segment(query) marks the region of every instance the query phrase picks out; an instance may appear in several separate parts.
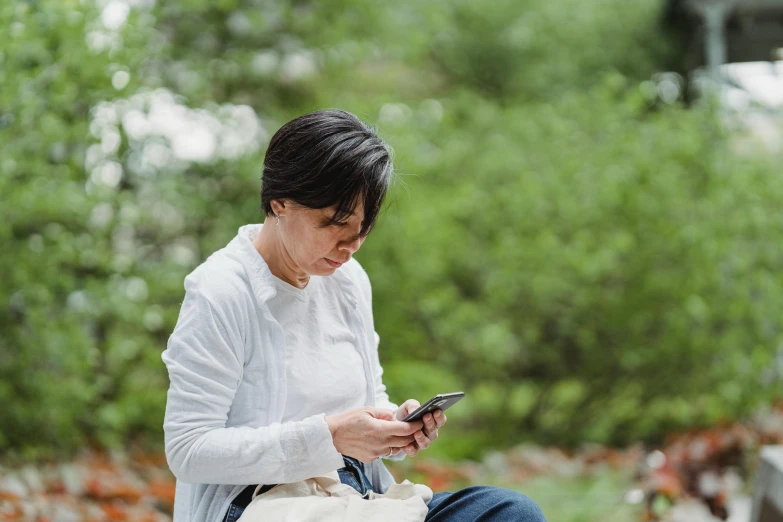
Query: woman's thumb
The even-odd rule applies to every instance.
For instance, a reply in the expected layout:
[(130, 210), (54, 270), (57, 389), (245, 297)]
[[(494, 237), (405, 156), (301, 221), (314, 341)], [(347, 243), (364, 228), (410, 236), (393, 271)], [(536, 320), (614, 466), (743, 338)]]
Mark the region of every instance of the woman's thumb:
[(396, 420), (394, 416), (394, 412), (392, 410), (384, 408), (373, 408), (373, 416), (378, 419), (383, 420)]

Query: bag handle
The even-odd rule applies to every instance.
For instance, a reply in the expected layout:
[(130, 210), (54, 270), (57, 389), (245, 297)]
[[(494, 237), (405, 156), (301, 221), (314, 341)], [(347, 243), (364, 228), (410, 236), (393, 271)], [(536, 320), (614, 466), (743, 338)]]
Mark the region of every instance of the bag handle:
[[(351, 495), (360, 496), (360, 493), (350, 486), (342, 483), (339, 479), (339, 475), (336, 470), (326, 474), (313, 477), (303, 480), (313, 480), (325, 491), (331, 496), (342, 497)], [(268, 490), (260, 495), (259, 492), (263, 485), (259, 484), (254, 491), (252, 498), (254, 499), (267, 493), (284, 484), (278, 484)]]

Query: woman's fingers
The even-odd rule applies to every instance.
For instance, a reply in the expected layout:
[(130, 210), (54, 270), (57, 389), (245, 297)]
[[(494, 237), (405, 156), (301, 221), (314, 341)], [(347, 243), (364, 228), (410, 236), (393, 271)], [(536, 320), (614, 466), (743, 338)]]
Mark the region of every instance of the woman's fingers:
[(414, 435), (412, 434), (407, 436), (395, 436), (390, 440), (388, 445), (395, 448), (402, 448), (412, 443), (416, 440)]
[(417, 445), (419, 450), (425, 449), (429, 446), (430, 440), (423, 432), (420, 431), (413, 435), (415, 435)]
[(425, 435), (426, 434), (430, 439), (434, 440), (432, 435), (437, 433), (439, 427), (445, 423), (445, 415), (441, 410), (437, 410), (434, 415), (430, 414), (426, 414), (423, 418)]
[[(429, 441), (433, 441), (437, 439), (438, 435), (438, 430), (437, 426), (434, 422), (429, 425), (425, 424), (425, 428), (419, 433), (423, 433), (423, 436), (429, 440)], [(420, 440), (416, 438), (417, 442)]]
[(432, 414), (428, 413), (423, 417), (424, 427), (424, 429), (428, 431), (428, 432), (433, 430), (437, 428), (436, 422), (434, 417)]
[(424, 424), (421, 420), (407, 422), (395, 420), (393, 421), (376, 421), (375, 428), (384, 432), (384, 434), (401, 436), (412, 435), (414, 432), (423, 428)]
[(441, 410), (437, 410), (435, 413), (434, 419), (437, 425), (437, 427), (444, 425), (447, 419), (445, 413)]
[(416, 447), (415, 442), (414, 442), (405, 447), (404, 450), (405, 451), (407, 455), (412, 457), (416, 456), (418, 452), (418, 448)]
[(410, 413), (414, 411), (420, 407), (420, 403), (414, 399), (407, 400), (400, 406), (395, 414), (395, 419), (400, 420)]
[(429, 447), (432, 442), (438, 438), (438, 428), (445, 423), (445, 415), (441, 410), (437, 410), (434, 414), (429, 413), (422, 417), (421, 424), (421, 428), (407, 436), (399, 434), (393, 437), (390, 446), (397, 448), (402, 448), (408, 456), (416, 456), (418, 452)]

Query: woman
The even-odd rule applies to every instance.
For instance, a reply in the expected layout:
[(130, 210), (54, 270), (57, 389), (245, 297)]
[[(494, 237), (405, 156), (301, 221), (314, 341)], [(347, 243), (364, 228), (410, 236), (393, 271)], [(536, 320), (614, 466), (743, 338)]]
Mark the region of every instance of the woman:
[[(374, 329), (369, 278), (353, 256), (373, 227), (394, 174), (389, 147), (353, 114), (337, 110), (324, 110), (301, 116), (283, 126), (271, 139), (265, 158), (261, 199), (265, 224), (242, 226), (234, 239), (184, 278), (186, 293), (177, 323), (162, 357), (171, 378), (164, 423), (166, 456), (177, 481), (174, 522), (235, 522), (249, 502), (256, 485), (263, 484), (262, 490), (336, 470), (342, 480), (363, 494), (369, 489), (382, 493), (395, 481), (380, 459), (400, 460), (427, 448), (447, 419), (442, 410), (410, 424), (399, 420), (420, 405), (412, 398), (399, 407), (388, 400), (377, 350), (379, 338)], [(543, 521), (539, 507), (524, 495), (507, 489), (478, 486), (451, 493), (436, 493), (430, 503), (427, 521), (507, 520)]]

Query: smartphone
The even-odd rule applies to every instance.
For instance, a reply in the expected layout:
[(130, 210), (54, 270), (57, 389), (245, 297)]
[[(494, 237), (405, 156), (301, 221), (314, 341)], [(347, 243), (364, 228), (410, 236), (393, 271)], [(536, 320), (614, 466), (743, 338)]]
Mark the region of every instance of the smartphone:
[(452, 393), (438, 394), (429, 400), (414, 411), (410, 413), (404, 418), (401, 420), (408, 422), (420, 420), (427, 413), (431, 413), (439, 409), (444, 411), (464, 397), (464, 392), (454, 392)]

